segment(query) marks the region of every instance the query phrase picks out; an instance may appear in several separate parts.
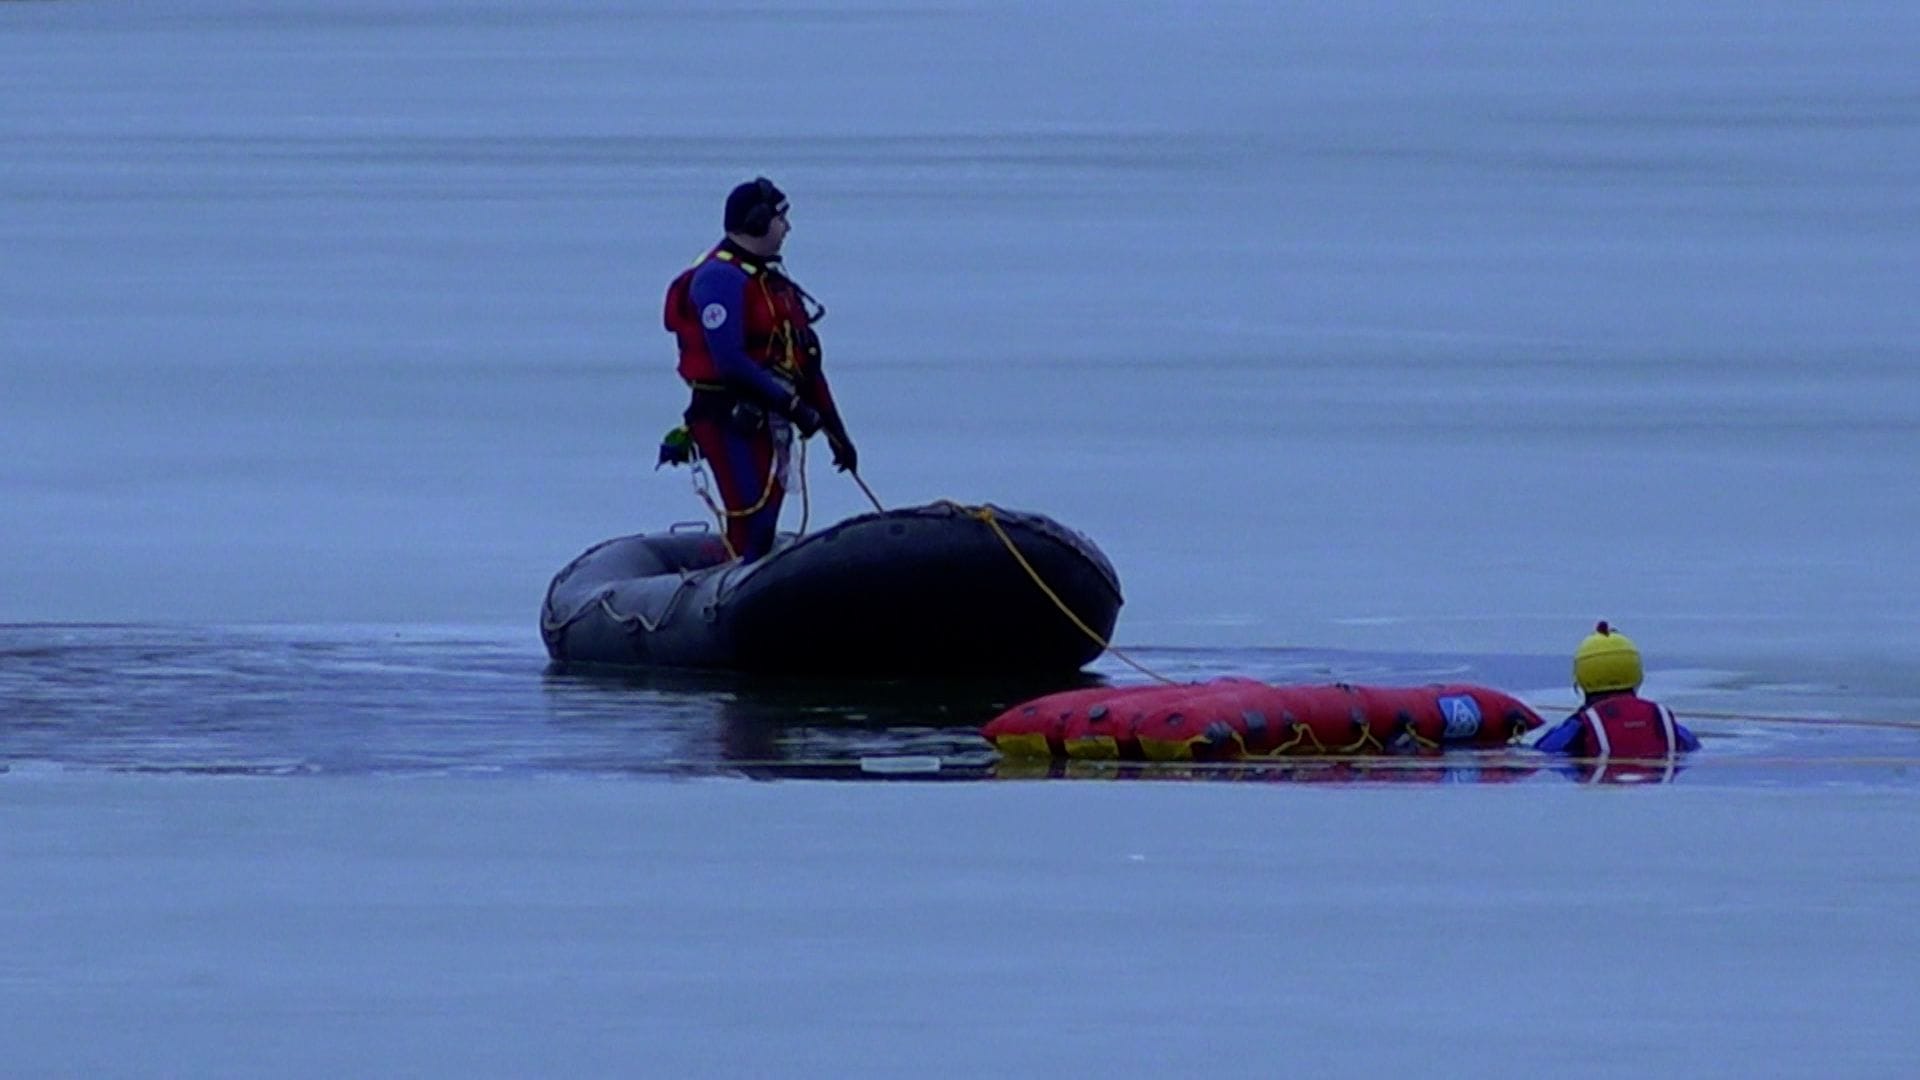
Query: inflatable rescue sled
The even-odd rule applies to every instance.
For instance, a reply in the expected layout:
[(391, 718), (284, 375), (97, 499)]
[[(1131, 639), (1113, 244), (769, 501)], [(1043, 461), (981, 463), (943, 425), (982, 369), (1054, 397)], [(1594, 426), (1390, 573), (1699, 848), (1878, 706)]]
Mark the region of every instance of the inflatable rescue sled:
[[(586, 551), (552, 579), (541, 614), (541, 635), (554, 662), (834, 675), (1025, 675), (1074, 672), (1099, 655), (1115, 624), (1123, 598), (1114, 568), (1090, 540), (1044, 516), (995, 508), (937, 504), (864, 515), (783, 543), (762, 559), (745, 565), (731, 559), (719, 535), (709, 532), (674, 532), (613, 538)], [(1063, 605), (1087, 626), (1084, 631), (1060, 610)]]
[(987, 724), (983, 733), (1006, 757), (1154, 761), (1221, 761), (1301, 755), (1349, 755), (1464, 746), (1497, 747), (1543, 723), (1534, 710), (1510, 695), (1483, 687), (1456, 684), (1409, 688), (1350, 686), (1277, 686), (1242, 678), (1224, 678), (1203, 683), (1073, 690), (1046, 696), (1010, 709)]

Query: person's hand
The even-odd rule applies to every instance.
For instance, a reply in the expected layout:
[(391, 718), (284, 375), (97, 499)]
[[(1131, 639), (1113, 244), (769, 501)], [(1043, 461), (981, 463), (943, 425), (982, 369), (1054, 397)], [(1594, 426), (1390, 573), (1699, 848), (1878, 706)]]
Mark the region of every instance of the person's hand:
[(819, 431), (824, 423), (820, 412), (796, 397), (790, 404), (788, 416), (803, 438), (810, 437)]
[(854, 445), (843, 430), (828, 432), (828, 440), (834, 467), (841, 472), (858, 472), (858, 454)]

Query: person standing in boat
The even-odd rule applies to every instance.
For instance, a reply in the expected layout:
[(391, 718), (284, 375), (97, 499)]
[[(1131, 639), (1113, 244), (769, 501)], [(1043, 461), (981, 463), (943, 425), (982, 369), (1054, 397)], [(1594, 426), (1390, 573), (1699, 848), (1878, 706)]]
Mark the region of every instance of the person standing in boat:
[(725, 507), (727, 543), (732, 552), (746, 561), (758, 560), (772, 549), (796, 439), (825, 432), (836, 469), (857, 471), (858, 458), (822, 370), (820, 342), (813, 328), (825, 309), (785, 273), (780, 253), (790, 229), (787, 196), (768, 179), (760, 177), (736, 186), (725, 199), (723, 240), (672, 282), (666, 294), (664, 323), (678, 341), (678, 372), (692, 392), (684, 417), (692, 448), (711, 470)]
[[(1699, 741), (1667, 707), (1637, 695), (1643, 680), (1642, 661), (1634, 643), (1603, 620), (1577, 648), (1573, 663), (1574, 686), (1585, 696), (1581, 707), (1562, 722), (1527, 740), (1538, 750), (1594, 760), (1598, 779), (1647, 779), (1642, 773), (1650, 762), (1673, 763), (1680, 754), (1699, 749)], [(1609, 766), (1614, 760), (1625, 760), (1623, 765)]]

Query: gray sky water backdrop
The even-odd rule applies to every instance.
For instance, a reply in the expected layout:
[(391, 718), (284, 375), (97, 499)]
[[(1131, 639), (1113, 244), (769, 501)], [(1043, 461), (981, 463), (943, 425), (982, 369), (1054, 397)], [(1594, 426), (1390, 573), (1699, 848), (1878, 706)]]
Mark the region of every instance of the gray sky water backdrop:
[[(792, 270), (828, 304), (827, 363), (876, 492), (895, 505), (949, 496), (1045, 511), (1093, 536), (1118, 564), (1129, 596), (1118, 639), (1143, 644), (1562, 651), (1601, 616), (1629, 627), (1652, 653), (1887, 667), (1920, 643), (1920, 571), (1908, 555), (1920, 516), (1920, 193), (1920, 15), (1905, 4), (1269, 5), (894, 3), (698, 4), (358, 2), (273, 4), (202, 0), (170, 4), (20, 3), (0, 15), (0, 620), (532, 625), (548, 576), (593, 541), (703, 516), (683, 473), (651, 471), (655, 444), (683, 404), (658, 310), (664, 283), (715, 238), (721, 194), (760, 171), (793, 194)], [(816, 460), (810, 496), (815, 526), (863, 509), (859, 492)]]
[[(897, 1074), (905, 1067), (978, 1073), (1915, 1075), (1914, 736), (1920, 528), (1920, 8), (1898, 2), (1332, 3), (614, 3), (607, 0), (0, 1), (0, 822), (0, 1021), (9, 1065), (29, 1075)], [(792, 270), (829, 305), (828, 365), (876, 492), (895, 505), (952, 497), (1044, 511), (1097, 539), (1129, 595), (1117, 636), (1177, 678), (1482, 682), (1564, 698), (1565, 654), (1600, 616), (1639, 638), (1651, 680), (1707, 742), (1673, 787), (1593, 792), (1519, 749), (1255, 775), (1162, 771), (1139, 783), (814, 783), (805, 764), (915, 755), (1010, 780), (974, 732), (989, 707), (923, 685), (868, 687), (859, 702), (722, 681), (543, 675), (535, 612), (550, 575), (594, 541), (702, 515), (684, 474), (651, 471), (656, 442), (684, 404), (658, 308), (665, 283), (715, 239), (724, 190), (761, 171), (793, 194)], [(813, 524), (863, 510), (856, 488), (814, 463)], [(661, 780), (770, 762), (783, 782)]]

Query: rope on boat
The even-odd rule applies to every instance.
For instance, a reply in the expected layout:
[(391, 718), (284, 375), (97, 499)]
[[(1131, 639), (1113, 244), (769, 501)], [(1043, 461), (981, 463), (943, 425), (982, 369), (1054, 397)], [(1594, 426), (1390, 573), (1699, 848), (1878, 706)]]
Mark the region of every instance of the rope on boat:
[[(729, 519), (751, 516), (764, 508), (771, 498), (780, 480), (780, 454), (777, 444), (770, 458), (768, 477), (759, 499), (753, 506), (737, 511), (725, 509), (714, 499), (703, 458), (696, 451), (691, 460), (691, 481), (695, 490), (716, 520), (718, 532), (730, 560), (740, 555), (733, 547), (729, 535)], [(806, 470), (806, 439), (794, 439), (799, 457), (798, 471), (802, 510), (799, 535), (805, 535), (810, 517), (810, 494)]]
[[(1074, 626), (1105, 651), (1145, 675), (1169, 686), (1181, 683), (1134, 659), (1086, 624), (1044, 580), (1000, 524), (991, 506), (974, 506), (943, 498), (934, 503), (986, 524), (1038, 588)], [(1867, 727), (1920, 733), (1920, 721), (1830, 718), (1708, 711), (1689, 709), (1684, 712), (1688, 717), (1768, 724), (1816, 727)], [(696, 463), (696, 488), (720, 523), (721, 540), (726, 541), (725, 518), (734, 515), (714, 505)], [(804, 536), (809, 509), (805, 440), (796, 440), (800, 445), (800, 481), (803, 511), (801, 531)], [(1522, 702), (1543, 716), (1574, 712), (1576, 707), (1557, 703)], [(860, 474), (849, 470), (849, 474), (878, 513), (885, 508)], [(770, 474), (768, 487), (759, 504), (740, 514), (752, 513), (764, 505), (775, 478)]]
[(1140, 672), (1167, 685), (1178, 685), (1179, 681), (1153, 670), (1115, 647), (1077, 615), (1055, 590), (1047, 584), (999, 523), (991, 506), (971, 506), (944, 499), (935, 503), (982, 522), (993, 532), (1037, 587), (1072, 624), (1104, 650)]
[[(1179, 685), (1178, 681), (1151, 669), (1114, 646), (1076, 614), (1054, 589), (1050, 587), (1001, 526), (991, 505), (973, 506), (942, 498), (935, 503), (987, 525), (1037, 587), (1072, 624), (1101, 648), (1135, 669), (1164, 684)], [(856, 471), (848, 472), (878, 512), (884, 512), (884, 508), (871, 489)]]

